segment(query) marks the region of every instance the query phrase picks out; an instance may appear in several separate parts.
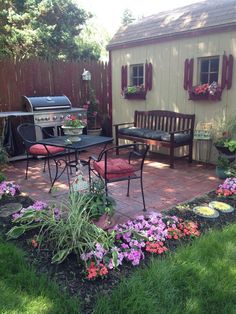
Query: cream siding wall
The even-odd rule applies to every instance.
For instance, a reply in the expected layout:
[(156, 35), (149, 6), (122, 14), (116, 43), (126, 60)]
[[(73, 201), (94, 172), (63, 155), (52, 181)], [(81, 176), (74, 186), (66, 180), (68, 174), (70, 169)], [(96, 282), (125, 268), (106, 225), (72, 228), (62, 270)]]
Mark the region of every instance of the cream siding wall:
[[(216, 128), (220, 118), (226, 119), (236, 114), (236, 65), (235, 63), (233, 74), (232, 86), (230, 90), (224, 89), (221, 101), (194, 101), (188, 100), (188, 92), (184, 90), (183, 86), (184, 68), (184, 61), (188, 58), (194, 58), (194, 76), (193, 85), (197, 84), (198, 58), (219, 55), (220, 57), (220, 63), (219, 84), (221, 79), (222, 57), (225, 51), (227, 56), (232, 54), (236, 63), (236, 32), (229, 32), (220, 34), (189, 38), (150, 45), (112, 51), (112, 85), (113, 107), (113, 123), (129, 122), (133, 121), (134, 110), (151, 110), (155, 109), (170, 110), (185, 113), (196, 113), (196, 124), (199, 122), (212, 122)], [(153, 68), (153, 89), (147, 93), (146, 100), (125, 100), (121, 94), (121, 66), (147, 62), (152, 62)], [(215, 160), (215, 151), (213, 148), (212, 160)]]

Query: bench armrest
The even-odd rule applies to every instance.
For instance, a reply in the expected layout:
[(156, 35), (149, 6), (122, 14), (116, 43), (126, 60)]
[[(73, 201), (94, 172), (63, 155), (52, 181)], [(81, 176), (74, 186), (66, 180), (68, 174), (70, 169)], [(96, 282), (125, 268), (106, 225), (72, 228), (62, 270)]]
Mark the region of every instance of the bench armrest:
[[(117, 147), (119, 145), (118, 136), (119, 126), (128, 125), (134, 125), (134, 122), (129, 122), (125, 123), (121, 123), (112, 125), (115, 127), (115, 141)], [(118, 155), (118, 150), (117, 153)]]
[(133, 122), (127, 122), (125, 123), (113, 124), (114, 127), (116, 127), (124, 125), (130, 125), (135, 123)]

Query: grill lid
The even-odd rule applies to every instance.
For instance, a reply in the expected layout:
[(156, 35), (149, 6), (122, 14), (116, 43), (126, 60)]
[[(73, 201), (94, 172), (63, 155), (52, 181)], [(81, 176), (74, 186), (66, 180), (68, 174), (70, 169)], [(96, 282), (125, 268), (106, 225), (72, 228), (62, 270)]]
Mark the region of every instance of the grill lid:
[(22, 96), (24, 109), (28, 112), (41, 111), (49, 110), (53, 110), (70, 109), (72, 105), (68, 97), (64, 95), (60, 96), (50, 96), (36, 97), (32, 97)]

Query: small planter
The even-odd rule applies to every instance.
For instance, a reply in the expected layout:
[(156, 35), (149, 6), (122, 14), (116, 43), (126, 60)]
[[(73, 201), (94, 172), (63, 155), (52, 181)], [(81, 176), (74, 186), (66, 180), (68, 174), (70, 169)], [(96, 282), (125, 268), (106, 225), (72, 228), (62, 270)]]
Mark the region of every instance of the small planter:
[(72, 142), (76, 142), (81, 140), (82, 139), (78, 136), (81, 135), (83, 132), (84, 126), (82, 127), (76, 127), (66, 126), (62, 126), (63, 131), (66, 136), (68, 136), (68, 139)]
[(190, 91), (189, 92), (189, 100), (198, 101), (220, 101), (221, 99), (221, 97), (222, 91), (217, 91), (214, 95), (208, 94), (210, 93), (200, 94), (195, 94), (194, 92)]
[(226, 173), (225, 172), (226, 170), (222, 168), (218, 167), (216, 167), (216, 174), (219, 179), (226, 179), (227, 177)]
[(94, 129), (88, 129), (87, 131), (87, 135), (98, 136), (100, 136), (102, 131), (102, 128), (98, 128)]
[(144, 90), (143, 92), (129, 93), (124, 94), (124, 98), (130, 100), (145, 100), (146, 98), (146, 93)]
[(98, 227), (104, 230), (107, 230), (113, 227), (115, 223), (114, 219), (108, 215), (107, 214), (103, 214), (97, 221), (93, 221), (94, 224)]

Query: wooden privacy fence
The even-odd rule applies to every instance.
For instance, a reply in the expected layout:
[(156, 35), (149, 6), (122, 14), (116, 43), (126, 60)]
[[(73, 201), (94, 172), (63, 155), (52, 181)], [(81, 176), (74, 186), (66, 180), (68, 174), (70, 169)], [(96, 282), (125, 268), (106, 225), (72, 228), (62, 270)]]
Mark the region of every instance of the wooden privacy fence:
[(95, 92), (97, 100), (99, 100), (102, 123), (106, 122), (106, 133), (111, 134), (111, 96), (109, 86), (109, 64), (107, 63), (93, 61), (89, 62), (63, 61), (48, 61), (35, 58), (23, 61), (7, 59), (0, 60), (0, 111), (22, 111), (21, 95), (32, 96), (39, 96), (60, 95), (65, 94), (71, 101), (73, 107), (82, 107), (84, 104), (86, 88), (86, 82), (82, 80), (82, 74), (85, 69), (90, 71), (92, 76), (91, 85)]

